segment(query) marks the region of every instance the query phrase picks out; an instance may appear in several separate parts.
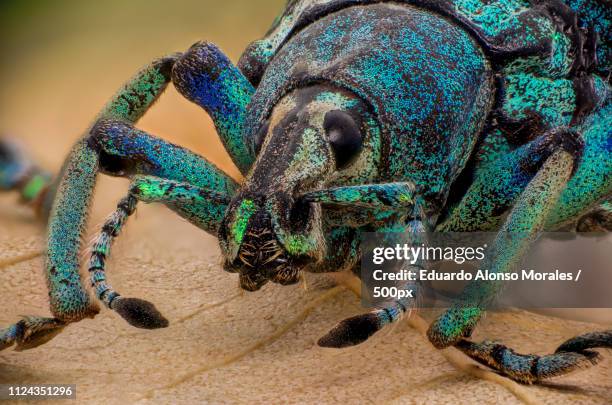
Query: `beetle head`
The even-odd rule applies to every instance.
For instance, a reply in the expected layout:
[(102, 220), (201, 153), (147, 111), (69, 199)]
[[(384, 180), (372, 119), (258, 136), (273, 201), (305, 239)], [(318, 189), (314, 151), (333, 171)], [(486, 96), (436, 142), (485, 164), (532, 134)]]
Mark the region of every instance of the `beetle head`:
[(299, 197), (304, 192), (325, 187), (344, 172), (350, 173), (351, 169), (361, 158), (366, 129), (362, 121), (366, 107), (353, 93), (320, 85), (295, 90), (280, 100), (273, 109), (269, 118), (251, 138), (253, 151), (257, 154), (257, 158), (242, 187), (230, 203), (219, 232), (220, 245), (225, 258), (225, 270), (240, 273), (241, 288), (255, 291), (268, 281), (289, 285), (299, 281), (301, 271), (304, 267), (321, 261), (327, 250), (323, 230), (321, 207), (316, 204), (301, 201)]

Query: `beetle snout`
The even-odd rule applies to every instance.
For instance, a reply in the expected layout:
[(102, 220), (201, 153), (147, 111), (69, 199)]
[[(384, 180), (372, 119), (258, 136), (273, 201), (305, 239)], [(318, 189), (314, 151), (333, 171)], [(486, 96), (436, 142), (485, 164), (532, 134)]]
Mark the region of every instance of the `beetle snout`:
[(219, 237), (221, 248), (225, 258), (224, 270), (240, 274), (240, 284), (243, 289), (250, 291), (256, 291), (269, 281), (283, 285), (296, 284), (300, 279), (301, 270), (309, 263), (313, 261), (313, 257), (303, 250), (299, 250), (300, 241), (292, 237), (299, 234), (300, 229), (304, 230), (312, 214), (310, 204), (296, 204), (291, 197), (280, 193), (267, 196), (254, 193), (246, 193), (236, 198), (231, 204), (220, 228)]

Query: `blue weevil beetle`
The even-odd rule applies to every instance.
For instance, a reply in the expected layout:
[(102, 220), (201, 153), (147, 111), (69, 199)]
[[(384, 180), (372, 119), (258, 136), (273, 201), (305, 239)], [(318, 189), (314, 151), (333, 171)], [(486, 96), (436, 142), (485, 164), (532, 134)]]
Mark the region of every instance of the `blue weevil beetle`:
[[(17, 351), (36, 347), (57, 335), (66, 325), (94, 315), (100, 310), (90, 299), (78, 272), (81, 238), (97, 173), (131, 178), (131, 187), (94, 242), (88, 269), (95, 296), (137, 328), (160, 328), (169, 324), (150, 302), (121, 296), (106, 281), (105, 264), (112, 242), (139, 202), (160, 202), (205, 231), (218, 235), (226, 270), (238, 273), (241, 287), (253, 292), (269, 281), (282, 284), (297, 283), (302, 271), (331, 272), (358, 267), (362, 232), (484, 231), (523, 232), (529, 236), (519, 244), (498, 237), (493, 244), (499, 254), (489, 263), (493, 271), (508, 272), (540, 231), (570, 228), (579, 231), (612, 229), (612, 158), (612, 108), (610, 86), (612, 8), (605, 0), (291, 0), (266, 36), (248, 47), (236, 67), (214, 44), (198, 42), (186, 52), (158, 59), (142, 70), (115, 95), (73, 149), (56, 179), (29, 162), (8, 140), (0, 145), (0, 188), (16, 189), (49, 220), (46, 271), (53, 318), (27, 317), (0, 332), (0, 349), (16, 344)], [(567, 341), (549, 356), (521, 355), (500, 344), (467, 340), (495, 291), (474, 284), (429, 327), (428, 338), (437, 349), (453, 345), (472, 358), (516, 380), (529, 383), (565, 373), (599, 359), (594, 347), (612, 347), (612, 331), (585, 334)], [(133, 127), (171, 81), (181, 94), (208, 111), (230, 156), (246, 178), (240, 185), (201, 157)], [(318, 341), (324, 347), (344, 347), (360, 343), (411, 309), (412, 301), (400, 299), (343, 322)]]

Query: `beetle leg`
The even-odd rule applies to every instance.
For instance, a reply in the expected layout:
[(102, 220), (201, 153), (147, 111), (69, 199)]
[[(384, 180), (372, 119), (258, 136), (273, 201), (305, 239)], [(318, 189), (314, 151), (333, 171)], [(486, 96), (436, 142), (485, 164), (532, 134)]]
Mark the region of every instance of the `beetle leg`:
[[(17, 350), (32, 348), (46, 342), (58, 333), (69, 323), (78, 321), (87, 317), (94, 317), (99, 311), (98, 306), (92, 303), (82, 283), (79, 272), (79, 255), (83, 233), (99, 166), (99, 152), (90, 145), (91, 129), (76, 144), (63, 165), (61, 173), (49, 187), (42, 203), (43, 214), (50, 212), (50, 218), (48, 226), (48, 247), (45, 265), (51, 312), (55, 318), (28, 317), (2, 331), (0, 348), (5, 348), (17, 343)], [(98, 115), (99, 119), (111, 118), (128, 122), (135, 122), (145, 113), (167, 86), (176, 56), (171, 56), (154, 61), (135, 75), (110, 101)]]
[[(485, 342), (478, 344), (463, 340), (469, 337), (483, 313), (502, 287), (502, 283), (484, 282), (472, 282), (466, 288), (454, 305), (429, 326), (428, 336), (433, 345), (439, 349), (454, 345), (476, 360), (488, 365), (514, 379), (525, 382), (529, 382), (565, 373), (595, 360), (597, 355), (584, 349), (599, 346), (609, 347), (611, 343), (609, 333), (604, 333), (604, 339), (595, 339), (596, 334), (580, 337), (561, 346), (555, 355), (541, 357), (520, 355), (502, 345)], [(488, 263), (492, 272), (507, 272), (511, 271), (543, 229), (546, 220), (571, 176), (574, 163), (573, 157), (565, 151), (561, 150), (556, 152), (548, 159), (539, 172), (529, 184), (515, 205), (494, 242), (489, 256), (493, 259)]]
[(604, 158), (611, 154), (612, 122), (612, 103), (608, 102), (572, 129), (555, 129), (547, 132), (525, 145), (512, 151), (507, 151), (508, 145), (496, 145), (505, 143), (498, 133), (490, 133), (485, 140), (486, 144), (479, 153), (479, 161), (491, 163), (479, 164), (470, 187), (462, 199), (437, 226), (436, 230), (444, 232), (461, 232), (493, 230), (497, 227), (503, 215), (512, 205), (543, 163), (553, 151), (560, 147), (580, 158), (574, 170), (574, 174), (566, 186), (546, 222), (545, 230), (556, 230), (593, 210), (598, 205), (605, 201), (612, 191), (612, 160)]
[(437, 226), (436, 230), (442, 232), (461, 232), (482, 231), (496, 229), (504, 213), (512, 206), (552, 153), (560, 148), (578, 157), (582, 154), (583, 146), (581, 138), (576, 132), (566, 129), (557, 129), (549, 131), (523, 146), (511, 152), (503, 154), (476, 173), (476, 177), (465, 195), (458, 205), (452, 208), (449, 215)]
[(51, 318), (25, 316), (22, 320), (0, 331), (0, 350), (7, 348), (16, 343), (15, 351), (21, 351), (34, 348), (47, 342), (61, 332), (66, 325), (66, 323), (57, 319)]
[(233, 161), (244, 175), (255, 160), (255, 154), (243, 138), (243, 129), (247, 107), (255, 90), (247, 79), (215, 45), (207, 42), (198, 42), (192, 46), (176, 64), (173, 70), (172, 79), (175, 86), (182, 95), (206, 110), (212, 119), (219, 135), (225, 147)]
[(579, 128), (584, 139), (585, 145), (582, 157), (575, 171), (575, 175), (571, 178), (546, 223), (546, 229), (556, 229), (561, 225), (574, 222), (580, 216), (586, 214), (604, 201), (609, 200), (612, 193), (612, 149), (612, 102), (608, 101), (606, 105), (586, 118)]
[[(48, 219), (60, 185), (72, 160), (78, 159), (78, 155), (87, 155), (83, 149), (84, 139), (90, 136), (91, 128), (89, 128), (77, 143), (66, 160), (58, 176), (52, 179), (50, 174), (34, 165), (10, 140), (0, 140), (0, 190), (8, 190), (17, 189), (21, 194), (24, 201), (33, 203), (36, 210), (44, 219)], [(150, 107), (165, 89), (169, 81), (172, 67), (178, 57), (177, 54), (155, 60), (140, 71), (117, 92), (100, 112), (97, 119), (110, 118), (130, 122), (136, 122)]]
[[(574, 166), (574, 158), (564, 150), (559, 150), (548, 159), (538, 173), (529, 183), (517, 201), (493, 243), (488, 255), (490, 259), (488, 266), (491, 272), (510, 272), (531, 244), (543, 229), (545, 221), (570, 177)], [(430, 341), (438, 348), (443, 348), (455, 343), (464, 337), (468, 337), (488, 305), (502, 286), (501, 282), (483, 282), (470, 282), (453, 306), (448, 310), (431, 325), (428, 334)]]
[(106, 281), (105, 266), (113, 240), (118, 236), (127, 219), (134, 211), (138, 201), (150, 203), (156, 202), (163, 203), (197, 226), (211, 233), (216, 232), (230, 199), (229, 195), (214, 191), (210, 191), (190, 184), (148, 176), (137, 176), (132, 182), (128, 196), (122, 199), (117, 206), (117, 210), (107, 219), (102, 228), (92, 247), (89, 268), (91, 283), (96, 295), (107, 307), (116, 311), (134, 327), (150, 329), (166, 327), (169, 323), (157, 310), (153, 304), (141, 299), (121, 297)]
[(473, 359), (517, 381), (530, 384), (545, 379), (566, 374), (575, 370), (595, 365), (601, 358), (598, 353), (588, 349), (595, 348), (612, 348), (612, 330), (600, 332), (593, 332), (572, 338), (559, 346), (555, 353), (543, 356), (527, 354), (520, 354), (501, 344), (487, 341), (480, 343), (476, 343), (465, 340), (460, 341), (454, 346)]
[(100, 169), (103, 173), (116, 176), (128, 176), (138, 174), (151, 175), (165, 179), (188, 183), (200, 187), (217, 191), (223, 193), (232, 194), (237, 188), (237, 183), (215, 166), (202, 157), (186, 149), (155, 137), (124, 122), (115, 120), (101, 120), (94, 126), (89, 142), (90, 146), (100, 155)]
[[(137, 122), (156, 101), (166, 88), (170, 80), (171, 69), (180, 54), (173, 54), (153, 61), (142, 69), (121, 88), (100, 111), (94, 122), (103, 119), (113, 119), (133, 123)], [(85, 140), (91, 136), (92, 128), (90, 127), (75, 145), (65, 161), (59, 174), (48, 188), (42, 199), (41, 214), (45, 217), (50, 216), (53, 207), (58, 205), (56, 198), (59, 191), (68, 176), (69, 167), (74, 167), (73, 163), (89, 154)]]
[[(122, 122), (114, 121), (101, 121), (92, 131), (90, 138), (82, 141), (74, 149), (66, 169), (66, 174), (58, 193), (57, 213), (53, 216), (49, 225), (49, 255), (47, 263), (53, 318), (45, 319), (41, 318), (35, 323), (18, 323), (0, 332), (0, 349), (17, 341), (18, 348), (30, 348), (42, 344), (54, 336), (49, 331), (54, 328), (59, 331), (68, 323), (77, 321), (86, 316), (94, 316), (98, 311), (97, 306), (89, 302), (89, 297), (82, 286), (78, 270), (81, 241), (80, 229), (84, 226), (89, 203), (98, 170), (111, 174), (126, 176), (140, 173), (171, 177), (167, 182), (155, 183), (142, 178), (134, 184), (133, 194), (144, 201), (165, 201), (169, 207), (201, 228), (214, 234), (224, 210), (221, 201), (236, 188), (236, 183), (207, 161), (187, 150), (157, 139)], [(196, 198), (196, 194), (179, 197), (180, 187), (173, 193), (164, 193), (164, 188), (191, 180), (198, 184), (189, 187), (193, 193), (201, 187), (215, 190), (207, 205), (203, 203), (205, 194), (201, 194), (201, 201), (185, 201), (186, 198)], [(33, 326), (41, 323), (48, 326), (43, 334), (34, 332)], [(107, 229), (118, 225), (123, 219), (114, 217)], [(128, 310), (136, 311), (133, 304)], [(73, 298), (65, 303), (62, 299)]]
[[(364, 342), (386, 326), (398, 321), (405, 315), (410, 315), (411, 311), (417, 308), (421, 291), (414, 281), (398, 285), (398, 289), (415, 291), (415, 296), (408, 296), (381, 303), (374, 309), (367, 313), (359, 315), (343, 320), (318, 341), (318, 346), (333, 348), (342, 348), (356, 345)], [(419, 220), (412, 220), (407, 225), (400, 223), (381, 230), (393, 239), (399, 230), (408, 232), (410, 240), (417, 244), (421, 242), (426, 234), (424, 224)], [(423, 263), (414, 262), (416, 268)]]
[[(99, 311), (98, 306), (91, 302), (81, 280), (79, 272), (79, 260), (82, 237), (98, 171), (121, 176), (142, 173), (171, 178), (178, 181), (192, 181), (197, 185), (222, 190), (233, 190), (236, 186), (232, 180), (204, 159), (184, 149), (154, 138), (140, 131), (135, 130), (128, 124), (138, 119), (155, 100), (168, 82), (170, 69), (176, 58), (165, 58), (152, 64), (143, 70), (114, 97), (100, 115), (100, 120), (75, 146), (67, 159), (58, 182), (49, 194), (56, 194), (48, 227), (48, 247), (46, 265), (51, 311), (54, 318), (43, 322), (47, 327), (44, 334), (36, 333), (39, 322), (16, 324), (4, 330), (8, 343), (17, 343), (17, 347), (33, 347), (46, 341), (52, 336), (51, 329), (60, 329), (68, 323), (95, 316)], [(16, 330), (23, 333), (15, 334)]]

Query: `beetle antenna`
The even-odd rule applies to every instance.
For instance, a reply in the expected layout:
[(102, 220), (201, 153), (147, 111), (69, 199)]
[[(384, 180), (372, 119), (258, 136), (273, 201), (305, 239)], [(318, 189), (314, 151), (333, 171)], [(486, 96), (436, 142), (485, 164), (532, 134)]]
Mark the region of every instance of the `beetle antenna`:
[(130, 194), (118, 203), (116, 211), (110, 215), (103, 225), (101, 231), (92, 245), (89, 269), (91, 284), (96, 293), (97, 298), (103, 302), (107, 307), (114, 310), (133, 326), (146, 329), (156, 329), (168, 326), (168, 321), (155, 307), (152, 303), (138, 298), (125, 298), (120, 296), (108, 283), (106, 279), (105, 266), (113, 240), (118, 236), (128, 217), (134, 213), (137, 202), (136, 196)]
[(409, 182), (392, 182), (394, 183), (373, 184), (339, 187), (314, 191), (303, 194), (300, 197), (303, 202), (310, 202), (323, 204), (333, 207), (357, 207), (373, 209), (394, 210), (406, 210), (414, 207), (415, 193), (415, 188), (413, 183)]

